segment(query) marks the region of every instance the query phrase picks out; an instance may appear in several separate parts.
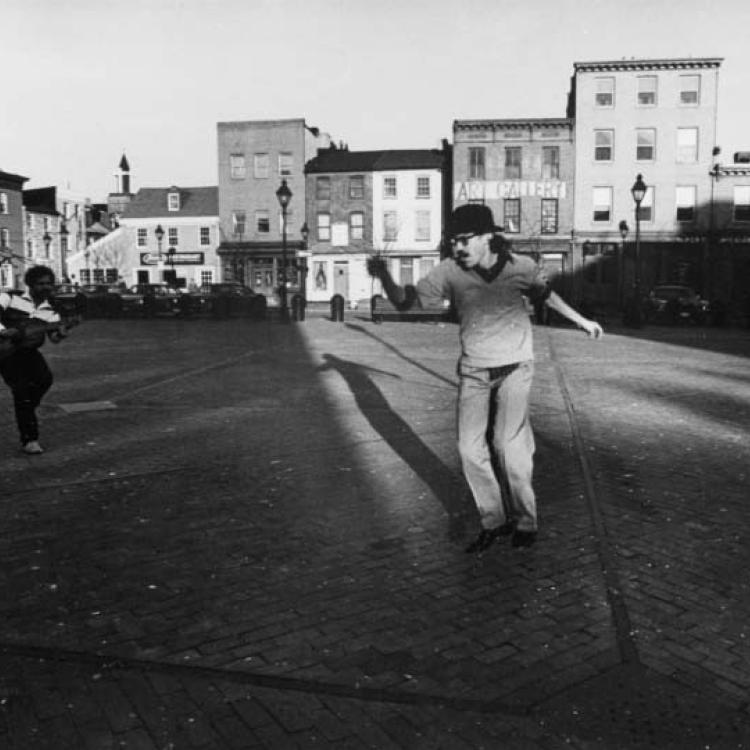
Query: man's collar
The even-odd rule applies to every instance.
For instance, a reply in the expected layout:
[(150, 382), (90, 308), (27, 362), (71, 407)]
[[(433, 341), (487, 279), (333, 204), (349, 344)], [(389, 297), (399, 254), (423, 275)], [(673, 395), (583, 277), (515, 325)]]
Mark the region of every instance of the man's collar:
[(495, 280), (500, 275), (508, 260), (507, 256), (495, 255), (496, 261), (491, 267), (487, 269), (477, 266), (473, 269), (483, 280), (489, 283)]

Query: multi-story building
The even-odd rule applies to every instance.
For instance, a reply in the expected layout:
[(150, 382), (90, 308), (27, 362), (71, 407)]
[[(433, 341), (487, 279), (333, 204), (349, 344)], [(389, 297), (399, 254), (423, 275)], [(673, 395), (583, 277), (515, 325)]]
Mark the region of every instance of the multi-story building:
[[(316, 153), (318, 149), (329, 145), (330, 137), (300, 119), (218, 122), (218, 187), (221, 242), (219, 248), (225, 278), (237, 280), (267, 297), (270, 306), (279, 305), (279, 281), (283, 278), (282, 263), (286, 254), (286, 281), (290, 290), (303, 287), (306, 273), (306, 246), (303, 229), (306, 200), (304, 166)], [(292, 194), (285, 214), (286, 244), (283, 239), (284, 215), (277, 196), (283, 180)]]
[(23, 185), (29, 178), (6, 172), (0, 170), (0, 289), (22, 288), (25, 260), (24, 235)]
[(513, 251), (532, 254), (546, 266), (555, 286), (567, 292), (565, 281), (570, 277), (573, 266), (571, 251), (571, 231), (573, 227), (574, 187), (574, 124), (570, 118), (544, 118), (538, 119), (455, 120), (453, 124), (453, 178), (452, 195), (454, 207), (465, 203), (482, 202), (491, 208), (496, 221), (512, 244)]
[(45, 265), (53, 270), (58, 280), (63, 280), (67, 275), (66, 259), (69, 235), (64, 216), (59, 213), (56, 206), (56, 188), (45, 188), (36, 190), (23, 192), (24, 212), (24, 262), (27, 267), (34, 265)]
[(126, 285), (165, 282), (178, 287), (190, 287), (219, 281), (221, 277), (217, 250), (219, 242), (218, 193), (216, 186), (182, 188), (174, 186), (167, 188), (141, 188), (119, 218), (118, 228), (86, 247), (84, 251), (71, 258), (71, 269), (82, 283), (97, 283), (123, 281)]
[(627, 60), (575, 63), (569, 98), (568, 116), (575, 118), (575, 251), (580, 254), (583, 270), (580, 280), (581, 295), (595, 302), (616, 302), (633, 295), (634, 267), (635, 203), (630, 191), (639, 173), (648, 189), (640, 207), (640, 275), (643, 289), (659, 281), (680, 280), (702, 288), (705, 243), (686, 242), (710, 203), (712, 181), (709, 175), (716, 143), (717, 91), (721, 58), (681, 58), (677, 59)]
[(311, 227), (309, 247), (312, 265), (306, 293), (310, 301), (327, 301), (337, 293), (351, 303), (367, 300), (375, 292), (382, 292), (378, 282), (373, 283), (366, 269), (367, 258), (376, 253), (385, 257), (394, 278), (401, 284), (413, 284), (439, 261), (442, 238), (445, 152), (437, 150), (393, 150), (352, 152), (345, 148), (322, 149), (307, 165), (307, 223)]

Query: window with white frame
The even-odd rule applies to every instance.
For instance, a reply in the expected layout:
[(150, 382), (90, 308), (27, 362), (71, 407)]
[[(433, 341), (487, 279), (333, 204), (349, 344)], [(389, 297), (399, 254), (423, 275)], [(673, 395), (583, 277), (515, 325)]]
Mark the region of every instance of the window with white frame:
[(210, 245), (210, 227), (200, 227), (200, 245), (205, 246)]
[(397, 198), (397, 178), (394, 176), (389, 176), (383, 178), (383, 197), (387, 199)]
[(651, 128), (638, 128), (636, 131), (636, 161), (653, 161), (656, 157), (655, 151), (656, 139), (656, 130)]
[(6, 228), (0, 228), (0, 247), (5, 248), (9, 248), (9, 230)]
[(316, 179), (316, 200), (330, 200), (331, 196), (331, 179), (327, 176), (318, 176)]
[(559, 147), (555, 146), (544, 146), (542, 149), (542, 179), (559, 179), (560, 155)]
[(255, 153), (253, 159), (254, 178), (259, 179), (264, 179), (269, 177), (270, 171), (270, 159), (268, 153)]
[(746, 222), (750, 221), (750, 185), (738, 185), (734, 187), (734, 208), (733, 219), (736, 221)]
[(415, 241), (430, 241), (431, 237), (431, 211), (421, 210), (416, 212), (415, 221)]
[(637, 102), (638, 106), (655, 106), (657, 103), (657, 85), (658, 80), (657, 76), (647, 75), (649, 76), (639, 76), (637, 79)]
[(269, 211), (265, 209), (255, 210), (255, 232), (264, 234), (270, 232), (270, 220)]
[(614, 107), (615, 80), (614, 77), (600, 77), (595, 79), (595, 105), (598, 107)]
[(350, 214), (349, 218), (350, 238), (353, 240), (362, 240), (364, 236), (364, 214), (361, 212), (354, 212)]
[(510, 233), (519, 233), (521, 221), (521, 202), (520, 198), (515, 198), (511, 199), (504, 199), (503, 203), (504, 217), (504, 231)]
[(9, 211), (8, 206), (8, 197), (6, 193), (0, 191), (0, 214), (8, 214)]
[(398, 219), (397, 212), (393, 211), (386, 211), (383, 215), (383, 240), (386, 242), (392, 242), (397, 240), (398, 234)]
[(426, 199), (430, 198), (431, 191), (430, 188), (430, 176), (418, 176), (416, 184), (416, 197), (419, 199)]
[(331, 218), (329, 213), (325, 212), (321, 212), (317, 214), (317, 235), (319, 241), (330, 241), (331, 237)]
[(200, 279), (201, 285), (207, 285), (213, 283), (213, 270), (201, 270), (200, 275)]
[(169, 192), (168, 195), (168, 211), (172, 212), (176, 212), (180, 210), (180, 196), (178, 192)]
[(279, 176), (288, 176), (292, 175), (293, 163), (293, 156), (291, 152), (280, 152), (278, 158)]
[(468, 150), (469, 165), (468, 163), (468, 177), (472, 180), (485, 180), (485, 147), (470, 147)]
[(244, 211), (237, 210), (232, 212), (232, 220), (233, 234), (237, 237), (242, 237), (246, 231), (246, 212)]
[(698, 128), (690, 127), (692, 128), (677, 128), (677, 162), (682, 163), (695, 163), (698, 159)]
[(643, 198), (638, 208), (638, 217), (641, 222), (649, 222), (654, 220), (654, 198), (655, 190), (653, 186), (647, 186), (647, 188)]
[(559, 211), (557, 199), (542, 199), (541, 204), (541, 234), (556, 234), (558, 230), (558, 213)]
[(168, 246), (178, 246), (178, 229), (175, 227), (168, 227)]
[(679, 104), (683, 106), (697, 106), (700, 102), (700, 75), (681, 75), (679, 78)]
[(364, 176), (360, 175), (356, 175), (349, 178), (349, 195), (350, 199), (364, 199)]
[(231, 179), (244, 179), (246, 175), (245, 155), (241, 153), (230, 154), (230, 175)]
[(614, 130), (594, 130), (595, 140), (595, 150), (594, 157), (595, 161), (612, 161), (614, 157)]
[(593, 190), (593, 222), (610, 222), (612, 213), (612, 187), (595, 187)]
[(676, 203), (676, 220), (680, 222), (692, 222), (695, 218), (696, 195), (697, 193), (696, 186), (677, 186), (675, 195)]
[(137, 228), (137, 247), (147, 247), (147, 240), (148, 232), (146, 228)]

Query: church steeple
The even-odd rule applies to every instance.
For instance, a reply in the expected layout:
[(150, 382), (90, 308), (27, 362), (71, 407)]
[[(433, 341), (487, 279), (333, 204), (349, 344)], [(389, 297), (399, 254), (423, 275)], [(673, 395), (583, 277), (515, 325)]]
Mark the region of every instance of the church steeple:
[(119, 164), (119, 181), (118, 192), (125, 194), (130, 194), (130, 167), (124, 152)]

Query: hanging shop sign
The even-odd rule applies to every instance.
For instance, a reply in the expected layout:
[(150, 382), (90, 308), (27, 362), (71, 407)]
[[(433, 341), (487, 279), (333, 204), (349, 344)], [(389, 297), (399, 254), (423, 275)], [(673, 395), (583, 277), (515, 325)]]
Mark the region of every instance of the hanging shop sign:
[(562, 181), (551, 180), (533, 181), (516, 180), (496, 181), (488, 181), (472, 180), (454, 183), (454, 202), (459, 203), (474, 201), (495, 200), (531, 197), (565, 199), (567, 195), (566, 183)]
[(178, 252), (171, 255), (167, 253), (147, 253), (140, 253), (140, 261), (141, 265), (157, 265), (160, 263), (170, 265), (200, 265), (204, 264), (204, 252)]

